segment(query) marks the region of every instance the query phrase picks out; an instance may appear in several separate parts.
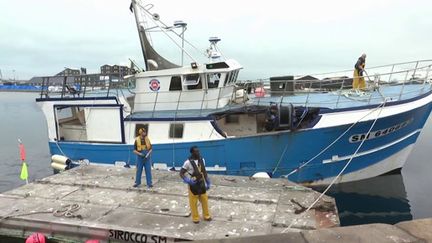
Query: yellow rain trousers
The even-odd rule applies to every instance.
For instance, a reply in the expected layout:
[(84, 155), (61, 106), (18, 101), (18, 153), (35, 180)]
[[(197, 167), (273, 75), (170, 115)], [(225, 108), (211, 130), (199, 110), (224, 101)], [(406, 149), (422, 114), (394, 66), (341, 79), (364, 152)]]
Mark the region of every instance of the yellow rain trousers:
[(364, 77), (359, 75), (359, 73), (357, 69), (354, 70), (353, 79), (353, 89), (355, 89), (359, 90), (366, 89), (366, 83)]
[(200, 220), (198, 209), (198, 201), (201, 203), (204, 219), (208, 220), (212, 218), (209, 212), (208, 205), (208, 198), (207, 193), (206, 193), (199, 195), (194, 195), (190, 189), (189, 187), (189, 201), (192, 217), (193, 222), (199, 222)]

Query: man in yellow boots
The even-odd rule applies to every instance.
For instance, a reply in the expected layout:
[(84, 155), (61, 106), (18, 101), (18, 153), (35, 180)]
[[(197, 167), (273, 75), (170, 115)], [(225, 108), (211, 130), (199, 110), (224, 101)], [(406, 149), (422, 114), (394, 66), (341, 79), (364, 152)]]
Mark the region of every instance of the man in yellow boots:
[(358, 90), (362, 90), (366, 89), (366, 84), (365, 80), (363, 76), (365, 67), (366, 55), (367, 54), (362, 54), (361, 57), (359, 57), (355, 65), (355, 67), (353, 77), (353, 89)]
[[(198, 209), (198, 200), (201, 204), (203, 213), (204, 220), (208, 221), (212, 220), (208, 207), (208, 201), (207, 190), (209, 190), (211, 183), (206, 171), (205, 166), (205, 160), (201, 156), (198, 147), (194, 146), (190, 148), (191, 155), (189, 159), (185, 161), (180, 172), (180, 176), (185, 183), (189, 185), (189, 201), (192, 217), (192, 221), (197, 224), (200, 220)], [(186, 173), (190, 175), (188, 177)]]

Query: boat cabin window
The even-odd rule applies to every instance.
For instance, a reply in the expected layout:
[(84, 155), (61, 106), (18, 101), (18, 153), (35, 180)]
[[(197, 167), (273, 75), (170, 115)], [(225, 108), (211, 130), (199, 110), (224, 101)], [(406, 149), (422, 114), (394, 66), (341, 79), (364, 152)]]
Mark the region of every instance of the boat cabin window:
[(182, 89), (182, 85), (181, 76), (173, 76), (171, 79), (169, 90), (170, 91), (181, 91)]
[(237, 70), (238, 71), (233, 71), (230, 78), (229, 83), (234, 83), (236, 82), (239, 71)]
[(228, 72), (226, 75), (224, 83), (224, 87), (225, 86), (228, 84), (231, 77), (231, 72)]
[[(124, 137), (120, 122), (122, 107), (120, 106), (97, 106), (93, 107), (85, 105), (80, 106), (56, 106), (54, 111), (56, 126), (57, 140), (62, 141), (98, 142), (101, 143), (120, 143), (124, 142)], [(106, 127), (109, 129), (100, 129)]]
[(144, 128), (147, 132), (148, 135), (149, 129), (148, 131), (149, 125), (147, 124), (136, 124), (135, 133), (135, 137), (139, 136), (139, 130), (142, 128)]
[(200, 76), (199, 74), (188, 74), (190, 75), (185, 75), (184, 85), (188, 88), (186, 89), (189, 90), (202, 89), (202, 85), (201, 81)]
[(60, 120), (64, 119), (73, 118), (73, 116), (72, 107), (66, 107), (64, 108), (58, 108), (57, 111), (57, 119)]
[(184, 124), (180, 123), (174, 123), (170, 124), (169, 134), (169, 138), (183, 138), (184, 126)]
[(207, 76), (207, 80), (208, 88), (210, 89), (214, 88), (218, 88), (220, 81), (221, 77), (221, 73), (211, 73), (213, 74), (208, 74)]
[(237, 115), (227, 115), (225, 118), (225, 123), (228, 124), (238, 124), (239, 122), (239, 116)]

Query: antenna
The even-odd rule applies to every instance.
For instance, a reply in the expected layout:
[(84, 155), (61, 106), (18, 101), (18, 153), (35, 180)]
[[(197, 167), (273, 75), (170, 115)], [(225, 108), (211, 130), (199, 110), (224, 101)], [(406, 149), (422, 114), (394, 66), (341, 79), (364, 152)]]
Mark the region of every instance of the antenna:
[(184, 22), (180, 20), (174, 22), (174, 27), (177, 28), (182, 28), (182, 33), (181, 31), (180, 36), (182, 40), (182, 47), (181, 64), (183, 67), (184, 63), (184, 52), (185, 36), (184, 37), (185, 32), (187, 29), (187, 23)]
[(208, 58), (210, 58), (211, 63), (220, 61), (221, 55), (221, 54), (217, 46), (218, 42), (219, 42), (222, 40), (218, 37), (210, 37), (209, 39), (210, 45), (209, 49), (207, 49)]

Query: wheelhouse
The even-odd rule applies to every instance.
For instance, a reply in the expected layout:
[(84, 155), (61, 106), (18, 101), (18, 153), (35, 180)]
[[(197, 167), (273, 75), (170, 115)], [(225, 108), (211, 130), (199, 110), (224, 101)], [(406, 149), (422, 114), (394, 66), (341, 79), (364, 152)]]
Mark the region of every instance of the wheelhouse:
[(186, 67), (163, 70), (145, 72), (136, 75), (136, 82), (135, 95), (133, 105), (134, 110), (139, 111), (170, 110), (195, 109), (215, 109), (223, 107), (231, 101), (235, 92), (235, 83), (237, 80), (241, 67), (235, 60), (228, 60), (223, 62), (203, 65), (199, 65), (195, 68), (191, 67)]

